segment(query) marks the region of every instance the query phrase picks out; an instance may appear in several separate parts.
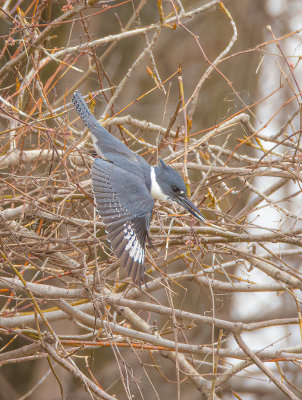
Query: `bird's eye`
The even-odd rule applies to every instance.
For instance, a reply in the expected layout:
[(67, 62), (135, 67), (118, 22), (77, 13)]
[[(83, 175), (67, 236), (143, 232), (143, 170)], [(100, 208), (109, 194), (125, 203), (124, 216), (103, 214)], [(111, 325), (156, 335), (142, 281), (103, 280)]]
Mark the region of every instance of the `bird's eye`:
[(178, 187), (174, 186), (172, 188), (173, 192), (175, 192), (175, 193), (179, 191)]

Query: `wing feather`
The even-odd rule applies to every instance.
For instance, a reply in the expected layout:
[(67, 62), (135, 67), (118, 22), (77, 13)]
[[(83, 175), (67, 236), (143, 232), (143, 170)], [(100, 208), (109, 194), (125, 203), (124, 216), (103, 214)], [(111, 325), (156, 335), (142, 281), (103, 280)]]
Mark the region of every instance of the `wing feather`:
[(112, 248), (119, 260), (121, 265), (127, 269), (127, 273), (132, 279), (140, 284), (144, 276), (145, 252), (145, 241), (148, 233), (153, 207), (154, 201), (141, 177), (125, 171), (113, 164), (101, 159), (96, 159), (91, 172), (93, 185), (93, 189), (98, 211), (106, 226), (106, 231)]

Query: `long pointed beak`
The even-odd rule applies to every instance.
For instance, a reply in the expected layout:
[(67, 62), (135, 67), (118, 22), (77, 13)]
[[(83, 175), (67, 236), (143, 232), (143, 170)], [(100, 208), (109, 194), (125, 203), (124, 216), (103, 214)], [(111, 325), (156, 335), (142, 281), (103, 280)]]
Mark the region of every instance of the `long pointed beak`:
[(186, 196), (183, 195), (176, 198), (175, 201), (183, 207), (195, 217), (201, 221), (206, 223), (206, 219), (203, 215), (198, 209)]

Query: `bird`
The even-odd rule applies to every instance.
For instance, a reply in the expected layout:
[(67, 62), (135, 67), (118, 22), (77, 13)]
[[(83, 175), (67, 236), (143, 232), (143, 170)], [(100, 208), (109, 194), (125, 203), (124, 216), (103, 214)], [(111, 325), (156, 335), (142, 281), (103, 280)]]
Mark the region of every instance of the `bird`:
[(91, 132), (94, 146), (99, 157), (95, 157), (91, 171), (92, 185), (96, 208), (106, 227), (107, 238), (121, 266), (126, 268), (127, 274), (136, 283), (140, 286), (142, 281), (145, 281), (145, 250), (146, 238), (149, 238), (149, 232), (154, 203), (154, 199), (170, 203), (175, 203), (181, 206), (199, 220), (205, 222), (205, 218), (195, 205), (188, 199), (185, 182), (178, 172), (160, 159), (158, 165), (152, 166), (142, 157), (130, 149), (117, 138), (109, 133), (98, 121), (89, 110), (79, 90), (75, 90), (72, 102), (78, 114), (83, 122)]

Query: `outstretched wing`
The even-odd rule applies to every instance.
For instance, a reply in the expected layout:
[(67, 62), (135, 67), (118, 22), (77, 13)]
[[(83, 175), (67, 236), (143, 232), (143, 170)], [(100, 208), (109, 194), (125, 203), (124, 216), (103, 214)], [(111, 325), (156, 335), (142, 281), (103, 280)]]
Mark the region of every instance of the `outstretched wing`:
[(107, 161), (100, 159), (95, 159), (91, 173), (92, 177), (93, 189), (97, 205), (97, 209), (105, 224), (108, 235), (108, 239), (111, 243), (112, 248), (119, 259), (121, 265), (127, 269), (127, 273), (135, 281), (140, 283), (144, 274), (145, 248), (145, 241), (148, 233), (153, 207), (154, 201), (147, 188), (144, 181), (138, 177), (126, 171)]

